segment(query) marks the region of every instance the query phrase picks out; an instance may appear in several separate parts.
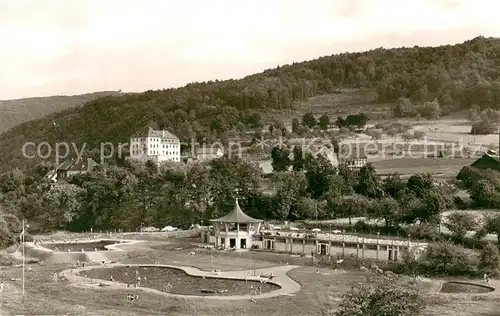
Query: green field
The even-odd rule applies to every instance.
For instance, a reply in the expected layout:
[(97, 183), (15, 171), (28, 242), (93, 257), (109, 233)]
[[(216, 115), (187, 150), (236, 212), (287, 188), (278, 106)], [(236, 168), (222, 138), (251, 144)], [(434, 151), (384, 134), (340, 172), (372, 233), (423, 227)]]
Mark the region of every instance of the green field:
[(379, 174), (389, 174), (397, 172), (401, 174), (427, 173), (436, 174), (440, 174), (450, 176), (456, 176), (461, 169), (465, 166), (467, 166), (474, 162), (477, 159), (462, 158), (446, 159), (420, 158), (422, 159), (403, 158), (399, 159), (391, 159), (378, 161), (374, 161), (373, 164)]

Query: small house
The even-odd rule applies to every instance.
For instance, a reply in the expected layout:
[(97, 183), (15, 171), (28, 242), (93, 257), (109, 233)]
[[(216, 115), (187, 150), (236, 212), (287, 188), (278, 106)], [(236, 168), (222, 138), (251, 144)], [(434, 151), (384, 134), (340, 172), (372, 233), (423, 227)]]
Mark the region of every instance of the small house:
[(211, 148), (201, 147), (196, 150), (196, 160), (201, 161), (211, 160), (214, 159), (221, 158), (224, 154), (220, 148)]
[(469, 166), (464, 166), (456, 177), (456, 179), (463, 181), (471, 177), (474, 170), (485, 170), (489, 169), (497, 171), (500, 171), (500, 162), (499, 158), (495, 156), (492, 152), (489, 152), (484, 154), (484, 155)]
[(91, 157), (86, 159), (74, 159), (66, 161), (59, 165), (54, 171), (50, 172), (50, 179), (54, 182), (70, 178), (73, 176), (86, 173), (91, 171), (98, 165)]
[(366, 166), (368, 162), (368, 158), (364, 151), (361, 147), (360, 149), (359, 147), (357, 148), (353, 148), (349, 152), (342, 154), (342, 162), (347, 168), (352, 169), (359, 169)]

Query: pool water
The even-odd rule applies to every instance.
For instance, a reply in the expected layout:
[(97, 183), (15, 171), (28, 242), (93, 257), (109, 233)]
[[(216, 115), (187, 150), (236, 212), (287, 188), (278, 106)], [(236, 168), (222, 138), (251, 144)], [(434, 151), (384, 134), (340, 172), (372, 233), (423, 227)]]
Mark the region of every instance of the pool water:
[(219, 296), (246, 295), (256, 294), (269, 292), (280, 289), (278, 285), (270, 283), (263, 283), (256, 281), (250, 281), (210, 277), (191, 276), (184, 272), (183, 270), (169, 267), (141, 266), (99, 268), (93, 269), (80, 272), (80, 276), (85, 275), (90, 278), (109, 281), (112, 275), (114, 281), (132, 285), (137, 283), (138, 275), (141, 279), (140, 286), (154, 289), (162, 291), (170, 284), (170, 293), (174, 294), (208, 296), (215, 295)]
[(475, 294), (486, 293), (494, 291), (494, 288), (488, 286), (470, 283), (464, 282), (454, 282), (450, 281), (443, 284), (442, 288), (441, 288), (440, 292), (445, 293), (471, 293)]

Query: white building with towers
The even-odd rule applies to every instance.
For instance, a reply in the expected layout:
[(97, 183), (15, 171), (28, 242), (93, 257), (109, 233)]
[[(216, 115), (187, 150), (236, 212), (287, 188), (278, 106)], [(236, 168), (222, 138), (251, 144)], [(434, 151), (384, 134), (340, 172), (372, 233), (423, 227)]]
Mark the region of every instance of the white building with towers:
[(140, 132), (130, 138), (130, 144), (129, 151), (130, 159), (145, 162), (149, 160), (158, 163), (170, 161), (173, 162), (181, 162), (181, 151), (179, 138), (166, 130), (156, 130), (149, 126), (146, 130)]

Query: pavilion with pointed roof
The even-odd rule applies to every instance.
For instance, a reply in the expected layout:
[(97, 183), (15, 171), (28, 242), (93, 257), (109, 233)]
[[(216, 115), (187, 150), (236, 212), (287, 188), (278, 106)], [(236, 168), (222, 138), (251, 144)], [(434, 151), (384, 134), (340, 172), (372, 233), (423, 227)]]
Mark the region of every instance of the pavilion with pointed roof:
[(244, 249), (251, 249), (253, 242), (253, 235), (259, 232), (263, 220), (253, 218), (244, 213), (239, 206), (238, 200), (236, 197), (235, 205), (233, 211), (220, 218), (209, 220), (214, 224), (215, 234), (215, 247), (218, 248), (228, 249), (229, 248), (237, 250)]

